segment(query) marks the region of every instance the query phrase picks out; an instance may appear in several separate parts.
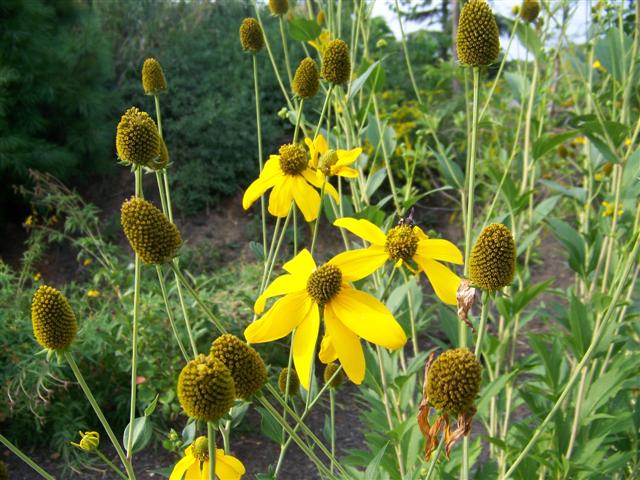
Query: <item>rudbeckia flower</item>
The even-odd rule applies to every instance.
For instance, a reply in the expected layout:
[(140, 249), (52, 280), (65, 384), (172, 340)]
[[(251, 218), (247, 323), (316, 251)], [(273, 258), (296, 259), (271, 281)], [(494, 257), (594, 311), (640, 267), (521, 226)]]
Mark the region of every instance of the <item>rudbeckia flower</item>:
[(358, 171), (350, 166), (354, 163), (362, 152), (362, 148), (357, 148), (349, 150), (344, 150), (340, 149), (336, 150), (329, 149), (325, 138), (320, 134), (313, 141), (309, 138), (305, 138), (305, 142), (310, 152), (310, 166), (316, 170), (318, 176), (340, 176), (350, 178), (354, 178), (358, 176)]
[(340, 361), (348, 377), (356, 384), (362, 383), (365, 372), (365, 360), (360, 338), (389, 349), (398, 349), (406, 343), (406, 336), (402, 328), (383, 304), (372, 296), (352, 288), (349, 283), (367, 276), (360, 271), (347, 269), (336, 257), (318, 268), (309, 251), (305, 249), (282, 267), (287, 273), (275, 279), (256, 301), (254, 309), (257, 314), (263, 313), (268, 298), (282, 295), (264, 315), (245, 329), (244, 334), (249, 343), (259, 343), (273, 341), (285, 336), (295, 329), (293, 340), (293, 357), (295, 369), (304, 388), (309, 389), (311, 367), (318, 335), (321, 313), (323, 313), (326, 334), (330, 337), (331, 347)]
[[(175, 466), (170, 476), (170, 480), (209, 480), (209, 464), (208, 441), (206, 436), (199, 437), (188, 447), (184, 451), (185, 455)], [(218, 480), (239, 480), (245, 473), (245, 468), (241, 462), (236, 458), (230, 455), (225, 455), (224, 449), (216, 449), (215, 458), (215, 475)]]
[(452, 243), (443, 239), (430, 239), (419, 227), (403, 223), (393, 228), (386, 234), (378, 227), (367, 220), (344, 217), (335, 221), (334, 225), (345, 229), (372, 244), (368, 248), (346, 251), (333, 259), (343, 265), (346, 270), (353, 272), (362, 278), (372, 273), (383, 265), (386, 261), (391, 260), (395, 262), (397, 266), (405, 265), (413, 271), (423, 271), (428, 278), (436, 294), (446, 304), (457, 305), (456, 292), (460, 283), (460, 278), (448, 268), (440, 262), (444, 261), (455, 264), (463, 264), (463, 258), (459, 249)]
[[(259, 176), (248, 188), (243, 197), (243, 209), (247, 209), (263, 194), (272, 187), (269, 199), (268, 210), (271, 215), (278, 217), (286, 217), (293, 201), (297, 204), (303, 214), (306, 221), (310, 222), (316, 219), (320, 208), (320, 195), (313, 187), (321, 188), (323, 182), (308, 165), (307, 153), (301, 144), (288, 144), (280, 147), (278, 155), (271, 155)], [(338, 195), (334, 188), (326, 189), (337, 201)]]

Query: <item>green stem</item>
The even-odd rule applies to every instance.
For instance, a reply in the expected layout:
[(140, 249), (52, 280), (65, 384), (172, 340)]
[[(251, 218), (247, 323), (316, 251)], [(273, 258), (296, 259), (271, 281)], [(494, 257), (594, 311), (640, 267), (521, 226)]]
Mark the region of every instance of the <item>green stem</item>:
[(315, 140), (319, 133), (329, 102), (334, 86), (335, 85), (331, 84), (326, 94), (322, 109), (320, 115), (312, 140)]
[(384, 139), (384, 133), (380, 119), (380, 116), (377, 99), (374, 92), (372, 96), (375, 116), (377, 124), (377, 128), (380, 135), (380, 145), (382, 150), (387, 176), (388, 177), (396, 212), (399, 216), (402, 215), (402, 211), (395, 183), (393, 176), (389, 159), (389, 154), (393, 152), (387, 152), (387, 151)]
[(279, 26), (283, 49), (284, 58), (290, 89), (292, 85), (292, 74), (289, 60), (288, 51), (285, 32), (284, 29), (284, 22), (283, 15), (279, 15)]
[(487, 324), (488, 314), (488, 305), (490, 296), (487, 292), (483, 292), (483, 297), (481, 311), (481, 315), (480, 324), (478, 328), (478, 334), (475, 347), (475, 356), (479, 359), (482, 352), (482, 346)]
[(127, 480), (127, 476), (106, 457), (100, 450), (97, 449), (94, 451), (99, 458), (108, 466), (122, 478), (125, 480)]
[(209, 480), (215, 480), (215, 470), (216, 458), (215, 454), (216, 450), (216, 445), (215, 441), (216, 431), (214, 424), (211, 422), (207, 422), (208, 440), (209, 462)]
[(179, 268), (174, 262), (170, 266), (174, 272), (180, 282), (189, 292), (198, 305), (199, 305), (209, 320), (215, 325), (221, 335), (227, 333), (225, 328), (220, 321), (213, 313), (204, 303), (201, 299), (199, 295), (186, 279)]
[[(190, 320), (183, 293), (181, 283), (177, 274), (174, 271), (174, 278), (178, 295), (182, 313), (185, 323), (190, 344), (194, 358), (198, 355), (197, 346), (196, 348), (195, 340), (192, 333)], [(177, 269), (178, 264), (177, 259), (174, 259), (173, 263)]]
[(130, 480), (136, 479), (131, 463), (127, 458), (119, 442), (86, 382), (71, 354), (65, 350), (64, 355), (85, 395), (101, 423), (125, 468)]
[(48, 480), (55, 480), (55, 478), (39, 466), (27, 455), (0, 433), (0, 442), (7, 448), (39, 474), (39, 475)]
[[(331, 454), (335, 459), (335, 445), (336, 441), (335, 422), (335, 391), (332, 387), (330, 390), (330, 432)], [(332, 475), (334, 471), (334, 465), (332, 462), (330, 468)]]
[(297, 143), (298, 136), (300, 128), (302, 112), (303, 109), (304, 99), (303, 97), (300, 101), (296, 117), (296, 122), (294, 130), (293, 140), (293, 144)]
[(401, 36), (401, 42), (407, 66), (408, 71), (410, 78), (412, 86), (419, 104), (423, 103), (418, 89), (410, 59), (405, 34), (401, 17), (401, 13), (398, 0), (395, 0), (395, 4)]
[(132, 353), (131, 362), (130, 403), (129, 430), (126, 447), (127, 451), (127, 458), (130, 460), (133, 454), (132, 450), (133, 442), (134, 423), (136, 412), (137, 376), (137, 353), (138, 331), (138, 324), (140, 297), (140, 270), (141, 268), (139, 255), (135, 254), (134, 279), (134, 290), (133, 309), (132, 332)]
[(427, 472), (427, 474), (424, 479), (425, 480), (430, 480), (433, 474), (444, 445), (445, 436), (443, 434), (436, 450), (434, 458), (431, 463)]
[(183, 355), (184, 359), (188, 362), (189, 358), (184, 346), (179, 336), (171, 310), (167, 294), (166, 287), (163, 274), (160, 265), (156, 265), (156, 270), (166, 311), (174, 336)]
[[(254, 84), (255, 100), (256, 120), (256, 124), (258, 148), (258, 156), (260, 173), (263, 169), (263, 155), (262, 142), (261, 125), (260, 102), (258, 78), (258, 74), (257, 55), (253, 54), (253, 70)], [(264, 196), (261, 196), (261, 218), (263, 242), (263, 255), (266, 260), (267, 254), (267, 239), (266, 216), (266, 205)]]
[(315, 221), (310, 250), (311, 255), (313, 255), (317, 238), (321, 216), (322, 208), (322, 204), (324, 197), (325, 189), (327, 180), (325, 176), (321, 189), (320, 196), (320, 205), (319, 205), (317, 217)]

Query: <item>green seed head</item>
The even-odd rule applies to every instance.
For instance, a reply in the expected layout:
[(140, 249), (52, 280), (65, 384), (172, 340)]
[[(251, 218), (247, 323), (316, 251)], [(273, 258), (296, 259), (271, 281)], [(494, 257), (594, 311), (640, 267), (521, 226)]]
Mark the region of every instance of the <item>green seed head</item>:
[[(299, 391), (300, 383), (297, 373), (294, 369), (283, 368), (280, 373), (278, 380), (278, 385), (280, 390), (283, 395), (286, 393), (288, 396), (292, 396), (296, 395)], [(287, 391), (287, 376), (289, 376), (289, 387)]]
[(149, 58), (144, 61), (142, 72), (142, 81), (144, 92), (147, 94), (157, 94), (167, 89), (167, 83), (161, 64), (154, 58)]
[(45, 285), (41, 285), (33, 296), (31, 309), (33, 330), (36, 341), (42, 346), (47, 349), (54, 350), (62, 350), (70, 346), (75, 338), (77, 330), (77, 325), (76, 318), (66, 298), (61, 292), (54, 288)]
[(210, 356), (201, 355), (188, 363), (182, 370), (178, 380), (177, 392), (179, 401), (184, 411), (189, 417), (206, 422), (217, 420), (226, 414), (233, 405), (236, 397), (234, 383), (230, 372), (225, 365)]
[(200, 436), (192, 443), (191, 448), (192, 453), (194, 457), (200, 462), (204, 462), (209, 460), (208, 439), (206, 436)]
[(254, 18), (248, 17), (250, 18), (245, 18), (241, 24), (239, 31), (241, 45), (244, 50), (254, 53), (256, 53), (264, 47), (264, 37), (262, 29), (258, 21)]
[(344, 378), (344, 374), (343, 370), (340, 370), (333, 380), (331, 380), (335, 373), (339, 368), (338, 364), (331, 362), (325, 366), (323, 378), (326, 385), (329, 382), (330, 388), (337, 389), (342, 385)]
[(264, 362), (257, 351), (235, 336), (230, 334), (226, 334), (217, 338), (213, 343), (210, 352), (211, 356), (225, 365), (230, 371), (234, 381), (237, 398), (248, 399), (262, 387), (266, 381), (267, 377), (267, 372)]
[(324, 53), (322, 60), (321, 77), (334, 84), (338, 85), (346, 83), (350, 77), (350, 71), (351, 67), (348, 46), (342, 39), (335, 39), (328, 44)]
[(161, 211), (151, 203), (138, 197), (134, 197), (124, 202), (121, 208), (121, 223), (125, 234), (132, 248), (146, 264), (165, 264), (175, 257), (182, 242), (180, 234), (175, 225), (171, 223)]
[(318, 163), (318, 169), (326, 176), (331, 175), (331, 167), (337, 163), (339, 159), (336, 150), (330, 149), (320, 156)]
[(116, 140), (116, 148), (119, 158), (123, 161), (139, 165), (146, 166), (157, 160), (161, 153), (161, 140), (155, 123), (147, 113), (140, 111), (137, 107), (132, 107), (125, 112), (120, 121), (117, 127)]
[(282, 15), (286, 14), (289, 8), (288, 0), (269, 0), (268, 6), (273, 15)]
[(516, 249), (511, 231), (505, 226), (501, 224), (491, 224), (484, 229), (479, 236), (472, 250), (469, 267), (470, 281), (484, 290), (495, 291), (511, 284), (515, 271)]
[(306, 288), (309, 295), (318, 305), (324, 305), (340, 292), (342, 281), (342, 272), (337, 266), (330, 264), (324, 264), (311, 273), (308, 279)]
[(461, 63), (472, 66), (490, 65), (497, 60), (500, 48), (498, 27), (491, 9), (485, 0), (472, 0), (461, 9), (456, 40), (458, 57)]
[(280, 166), (283, 172), (288, 175), (299, 175), (304, 171), (305, 171), (308, 165), (308, 160), (306, 151), (301, 144), (286, 144), (281, 146), (279, 150), (280, 160)]
[(520, 9), (519, 13), (521, 18), (525, 21), (530, 23), (534, 21), (538, 17), (541, 8), (538, 0), (524, 0)]
[(293, 90), (295, 94), (302, 98), (307, 98), (315, 96), (319, 89), (319, 74), (316, 62), (312, 58), (308, 57), (301, 61), (295, 73), (293, 81)]
[(427, 382), (427, 394), (431, 405), (438, 410), (456, 416), (471, 409), (480, 389), (482, 368), (475, 355), (466, 348), (458, 348), (449, 350), (441, 354), (429, 368)]
[(419, 240), (412, 227), (408, 225), (399, 225), (390, 230), (387, 236), (385, 244), (385, 250), (394, 261), (402, 260), (407, 261), (411, 259), (415, 254), (418, 246)]

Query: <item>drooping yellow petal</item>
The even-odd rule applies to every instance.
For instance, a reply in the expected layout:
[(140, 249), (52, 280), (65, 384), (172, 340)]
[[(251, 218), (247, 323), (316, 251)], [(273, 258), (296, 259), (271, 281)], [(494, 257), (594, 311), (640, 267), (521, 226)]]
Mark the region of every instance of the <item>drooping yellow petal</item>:
[(311, 222), (317, 218), (320, 206), (320, 196), (316, 190), (301, 177), (294, 177), (292, 180), (292, 188), (295, 201), (307, 222)]
[(416, 226), (413, 227), (413, 233), (417, 236), (419, 241), (429, 239), (429, 238), (420, 227), (416, 225)]
[(176, 463), (170, 476), (169, 480), (182, 480), (184, 474), (191, 465), (198, 461), (191, 455), (187, 455)]
[(356, 178), (360, 175), (357, 170), (350, 167), (336, 165), (331, 167), (331, 174), (348, 178)]
[(322, 339), (319, 353), (319, 357), (320, 361), (326, 364), (335, 361), (338, 357), (329, 335), (325, 334)]
[(270, 188), (277, 184), (279, 180), (281, 180), (284, 175), (279, 167), (278, 158), (267, 160), (263, 170), (259, 177), (248, 187), (243, 196), (243, 208), (246, 210), (263, 194)]
[(306, 169), (302, 174), (309, 183), (317, 188), (322, 189), (323, 183), (325, 187), (325, 193), (328, 193), (339, 205), (340, 201), (340, 197), (336, 189), (332, 186), (328, 180), (327, 180), (325, 184), (325, 178), (323, 174), (317, 175), (312, 169)]
[(386, 242), (386, 236), (382, 230), (374, 224), (367, 220), (345, 217), (336, 220), (334, 223), (335, 226), (345, 229), (374, 245), (384, 246)]
[(352, 250), (346, 251), (335, 256), (328, 262), (340, 268), (342, 275), (342, 280), (346, 282), (352, 282), (363, 278), (371, 274), (377, 270), (386, 262), (389, 257), (382, 246), (374, 245), (368, 248)]
[(307, 390), (309, 390), (310, 384), (311, 366), (313, 361), (319, 326), (319, 312), (317, 304), (313, 304), (307, 316), (304, 320), (297, 328), (294, 334), (293, 343), (293, 360), (301, 385)]
[(460, 278), (448, 268), (435, 260), (416, 254), (413, 258), (417, 263), (421, 270), (425, 272), (436, 294), (445, 304), (457, 305), (456, 294), (457, 290), (460, 284)]
[(365, 360), (360, 339), (340, 321), (330, 303), (325, 306), (324, 315), (324, 319), (328, 334), (331, 338), (331, 342), (344, 369), (349, 379), (356, 384), (360, 384), (364, 378), (365, 370)]
[(269, 201), (268, 210), (270, 214), (276, 217), (285, 217), (288, 215), (293, 199), (292, 183), (293, 178), (289, 175), (285, 175), (278, 180), (270, 194)]
[(356, 149), (346, 150), (338, 149), (336, 152), (338, 157), (338, 161), (335, 165), (344, 166), (350, 165), (356, 161), (362, 152), (362, 148), (354, 148)]
[(246, 472), (244, 465), (236, 458), (230, 455), (225, 455), (223, 449), (216, 449), (216, 456), (215, 473), (219, 480), (239, 480)]
[(340, 197), (338, 192), (332, 184), (327, 179), (325, 187), (325, 193), (328, 193), (334, 200), (337, 204), (340, 204)]
[(284, 264), (282, 269), (292, 274), (297, 274), (305, 276), (305, 278), (316, 269), (316, 264), (310, 252), (305, 248), (300, 251), (295, 257)]
[(202, 480), (202, 472), (204, 469), (205, 464), (207, 473), (208, 471), (208, 461), (202, 462), (202, 470), (200, 462), (197, 459), (186, 471), (185, 475), (184, 480)]
[(292, 293), (304, 289), (306, 285), (306, 278), (299, 275), (286, 274), (277, 277), (257, 299), (254, 305), (254, 312), (259, 315), (264, 311), (265, 304), (267, 299), (276, 296)]
[(262, 317), (248, 326), (244, 331), (244, 335), (249, 343), (260, 343), (269, 342), (284, 337), (297, 327), (306, 316), (313, 303), (305, 290), (293, 293), (286, 295), (278, 300), (274, 304)]
[(442, 239), (428, 239), (419, 241), (417, 251), (417, 253), (423, 257), (458, 264), (462, 264), (464, 263), (461, 251), (450, 241)]
[(391, 349), (401, 348), (406, 342), (407, 338), (402, 328), (390, 312), (380, 301), (368, 294), (346, 286), (329, 302), (334, 313), (347, 328), (362, 338), (372, 343)]

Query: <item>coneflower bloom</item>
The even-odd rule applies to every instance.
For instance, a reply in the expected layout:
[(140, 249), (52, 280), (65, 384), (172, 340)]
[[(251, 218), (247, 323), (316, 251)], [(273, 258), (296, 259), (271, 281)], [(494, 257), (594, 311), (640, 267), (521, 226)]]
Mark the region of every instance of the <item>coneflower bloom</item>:
[(350, 178), (354, 178), (358, 176), (358, 171), (350, 166), (358, 159), (362, 152), (362, 148), (357, 148), (349, 150), (337, 149), (338, 150), (329, 149), (326, 139), (320, 133), (313, 141), (309, 138), (305, 138), (305, 142), (310, 152), (310, 158), (309, 165), (316, 170), (318, 176), (324, 175), (325, 177), (332, 176), (340, 176)]

